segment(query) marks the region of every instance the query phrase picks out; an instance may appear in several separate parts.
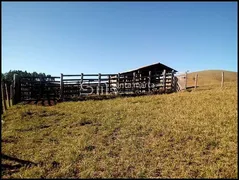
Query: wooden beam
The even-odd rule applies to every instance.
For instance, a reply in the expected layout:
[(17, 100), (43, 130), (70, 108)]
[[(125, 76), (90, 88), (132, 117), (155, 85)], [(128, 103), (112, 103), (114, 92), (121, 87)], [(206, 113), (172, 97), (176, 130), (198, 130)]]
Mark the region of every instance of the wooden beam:
[(80, 95), (82, 95), (82, 89), (81, 88), (83, 87), (82, 83), (83, 84), (84, 75), (85, 74), (81, 73), (81, 83), (80, 81), (81, 86), (80, 90)]
[(14, 105), (13, 104), (13, 85), (11, 83), (10, 88), (10, 106)]
[(174, 70), (172, 70), (171, 75), (171, 92), (174, 92), (175, 91), (174, 82)]
[(224, 84), (224, 72), (222, 72), (221, 87), (222, 88)]
[(195, 77), (195, 90), (197, 88), (198, 76), (198, 74), (196, 74)]
[(63, 73), (61, 73), (60, 86), (60, 97), (63, 101), (64, 97), (64, 88), (63, 75), (64, 77)]
[(2, 105), (2, 112), (3, 114), (6, 110), (6, 106), (5, 101), (4, 94), (3, 81), (1, 84), (1, 91)]
[(185, 87), (184, 87), (186, 91), (187, 87), (187, 75), (188, 77), (187, 72), (186, 70), (185, 75)]
[(5, 88), (6, 100), (7, 102), (6, 103), (8, 109), (10, 106), (9, 95), (7, 85), (6, 83), (4, 84)]
[(166, 92), (166, 70), (164, 68), (162, 75), (163, 73), (163, 91)]
[(83, 79), (84, 75), (85, 74), (81, 73), (81, 83), (83, 83)]
[(110, 90), (111, 84), (111, 76), (109, 74), (108, 79), (108, 87), (109, 85), (108, 90), (106, 93), (106, 94), (110, 94), (111, 92), (110, 93), (111, 88)]
[(118, 78), (117, 76), (118, 80), (117, 85), (118, 86), (117, 89), (118, 94), (119, 94), (120, 88), (120, 73), (118, 73)]
[(135, 86), (136, 74), (136, 72), (133, 72), (133, 93), (135, 93), (135, 88), (136, 90)]
[(14, 74), (13, 79), (13, 86), (14, 84), (13, 91), (14, 89), (13, 93), (13, 97), (14, 103), (12, 104), (16, 104), (20, 101), (21, 97), (21, 90), (20, 79), (17, 74)]
[(125, 75), (123, 75), (123, 86), (124, 84), (123, 89), (125, 95)]
[(100, 95), (100, 91), (101, 79), (101, 74), (99, 72), (98, 77), (98, 83), (97, 90), (97, 94)]
[(148, 82), (148, 92), (152, 91), (151, 90), (151, 71), (149, 71)]

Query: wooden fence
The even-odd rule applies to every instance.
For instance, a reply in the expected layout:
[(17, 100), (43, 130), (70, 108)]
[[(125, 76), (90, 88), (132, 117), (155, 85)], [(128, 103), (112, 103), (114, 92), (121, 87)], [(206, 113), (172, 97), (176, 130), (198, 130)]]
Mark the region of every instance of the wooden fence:
[(60, 77), (17, 77), (19, 78), (16, 77), (14, 83), (15, 81), (15, 90), (16, 90), (15, 94), (16, 102), (31, 100), (32, 101), (37, 100), (50, 99), (55, 100), (59, 96), (60, 88)]
[[(157, 72), (153, 74), (149, 70), (148, 75), (142, 75), (141, 73), (121, 74), (84, 74), (66, 75), (62, 74), (58, 77), (18, 77), (15, 73), (12, 84), (1, 82), (1, 95), (2, 103), (1, 114), (2, 114), (13, 105), (23, 101), (29, 101), (54, 100), (69, 100), (76, 99), (83, 96), (98, 95), (108, 95), (112, 94), (116, 95), (123, 94), (135, 94), (160, 93), (166, 93), (179, 91), (187, 89), (187, 73), (180, 79), (174, 75), (174, 72), (166, 72), (165, 70), (162, 72)], [(196, 89), (198, 85), (198, 74), (196, 74), (194, 78), (194, 88)], [(224, 72), (222, 72), (221, 87), (224, 85)], [(178, 81), (185, 82), (182, 84)]]
[(1, 95), (2, 103), (1, 114), (2, 114), (13, 105), (13, 86), (8, 84), (4, 82), (1, 82)]
[(152, 76), (150, 71), (148, 76), (143, 76), (140, 74), (133, 73), (132, 75), (118, 74), (83, 74), (83, 73), (76, 75), (65, 75), (61, 74), (61, 80), (60, 87), (61, 85), (60, 98), (63, 99), (70, 99), (76, 97), (95, 94), (97, 95), (120, 94), (130, 94), (147, 93), (152, 91), (156, 91), (160, 93), (172, 92), (176, 90), (175, 87), (174, 72), (169, 73), (163, 72), (159, 72)]
[(135, 73), (129, 74), (100, 74), (102, 73), (94, 74), (80, 74), (70, 75), (62, 74), (58, 77), (19, 77), (16, 75), (14, 75), (12, 87), (12, 91), (13, 96), (12, 98), (13, 104), (23, 101), (36, 101), (49, 99), (54, 100), (69, 100), (84, 96), (97, 95), (108, 95), (112, 94), (116, 95), (121, 94), (138, 94), (155, 92), (158, 93), (165, 93), (172, 92), (176, 91), (176, 82), (174, 76), (174, 72), (157, 72), (152, 75), (150, 70), (148, 75), (144, 75)]

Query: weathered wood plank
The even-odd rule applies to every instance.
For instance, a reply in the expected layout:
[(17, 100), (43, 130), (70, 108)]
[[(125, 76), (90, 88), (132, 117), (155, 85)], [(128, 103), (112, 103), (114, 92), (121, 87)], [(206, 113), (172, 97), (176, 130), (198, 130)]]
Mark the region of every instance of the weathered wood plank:
[(2, 110), (1, 108), (2, 112), (3, 114), (6, 110), (6, 106), (5, 102), (4, 93), (3, 83), (1, 83), (1, 93), (2, 105)]
[(222, 72), (221, 87), (222, 88), (224, 84), (224, 72)]
[(63, 99), (64, 99), (64, 84), (63, 79), (63, 75), (61, 72), (61, 76), (60, 89), (60, 98)]
[(9, 98), (10, 100), (9, 95), (8, 88), (6, 83), (3, 85), (5, 85), (5, 89), (6, 99), (6, 103), (8, 109), (10, 106), (10, 102)]
[(198, 74), (196, 74), (195, 77), (195, 88), (194, 86), (195, 90), (197, 88), (198, 78)]
[(101, 79), (101, 74), (99, 72), (98, 77), (98, 83), (97, 90), (97, 94), (100, 95), (100, 91)]

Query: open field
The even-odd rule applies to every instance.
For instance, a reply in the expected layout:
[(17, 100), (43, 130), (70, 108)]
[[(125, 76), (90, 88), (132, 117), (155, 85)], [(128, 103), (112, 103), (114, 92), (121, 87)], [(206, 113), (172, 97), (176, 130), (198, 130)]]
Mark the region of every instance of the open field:
[(190, 92), (183, 92), (161, 95), (155, 95), (125, 98), (118, 98), (100, 101), (64, 102), (54, 106), (18, 105), (14, 106), (3, 115), (4, 123), (2, 127), (2, 153), (8, 156), (35, 163), (24, 166), (22, 161), (13, 161), (8, 157), (3, 158), (2, 163), (3, 169), (2, 178), (50, 178), (71, 177), (75, 178), (120, 177), (127, 177), (190, 178), (237, 178), (237, 147), (238, 137), (237, 120), (238, 116), (237, 101), (237, 85), (235, 81), (227, 81), (223, 89), (215, 82), (199, 88)]
[(201, 71), (188, 73), (188, 86), (194, 86), (194, 78), (197, 73), (198, 75), (198, 86), (205, 86), (211, 85), (211, 87), (220, 87), (220, 85), (222, 77), (222, 71), (224, 72), (224, 82), (233, 82), (237, 81), (237, 72), (229, 71), (219, 70), (203, 70), (205, 71)]

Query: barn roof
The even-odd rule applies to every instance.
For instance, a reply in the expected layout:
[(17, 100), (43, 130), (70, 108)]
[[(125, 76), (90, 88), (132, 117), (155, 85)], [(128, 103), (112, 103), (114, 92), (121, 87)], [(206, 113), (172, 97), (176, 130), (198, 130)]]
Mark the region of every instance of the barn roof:
[(168, 71), (170, 71), (174, 70), (175, 72), (179, 72), (178, 71), (161, 63), (157, 62), (159, 63), (155, 63), (150, 65), (139, 67), (139, 68), (127, 71), (121, 72), (121, 74), (126, 73), (134, 72), (139, 70), (148, 69), (155, 68), (156, 67), (160, 69), (164, 69)]

